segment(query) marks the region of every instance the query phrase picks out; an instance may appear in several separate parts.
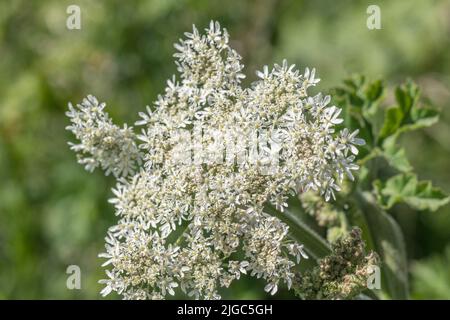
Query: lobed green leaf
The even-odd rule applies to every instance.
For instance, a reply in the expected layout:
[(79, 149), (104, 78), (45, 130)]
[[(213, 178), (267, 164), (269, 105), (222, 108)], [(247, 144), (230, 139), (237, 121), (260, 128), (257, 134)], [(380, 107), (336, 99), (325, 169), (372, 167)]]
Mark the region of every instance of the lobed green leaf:
[(427, 210), (434, 211), (449, 202), (450, 197), (441, 190), (439, 188), (433, 187), (431, 181), (418, 181), (416, 175), (412, 173), (402, 173), (389, 179), (384, 183), (379, 180), (374, 182), (374, 186), (378, 201), (383, 208), (388, 209), (398, 203), (406, 203), (411, 207), (418, 210)]

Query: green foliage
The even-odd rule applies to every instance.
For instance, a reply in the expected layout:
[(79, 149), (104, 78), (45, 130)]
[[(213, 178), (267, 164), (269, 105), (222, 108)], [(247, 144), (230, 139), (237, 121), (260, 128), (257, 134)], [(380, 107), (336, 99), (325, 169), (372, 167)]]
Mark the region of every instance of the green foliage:
[(413, 82), (409, 81), (403, 85), (396, 88), (395, 91), (396, 105), (388, 107), (385, 112), (384, 122), (379, 134), (379, 140), (381, 144), (387, 137), (396, 137), (401, 133), (418, 129), (430, 126), (438, 120), (438, 111), (428, 106), (421, 106), (419, 103), (420, 92), (417, 86)]
[(401, 172), (408, 172), (414, 170), (408, 159), (406, 152), (404, 148), (398, 146), (396, 142), (396, 137), (390, 137), (385, 140), (383, 144), (383, 151), (382, 153), (384, 157), (389, 164), (391, 166), (395, 169)]
[[(400, 134), (433, 125), (438, 119), (439, 114), (437, 110), (420, 102), (420, 89), (410, 80), (395, 88), (396, 105), (384, 107), (384, 115), (381, 120), (376, 118), (382, 111), (382, 97), (383, 87), (380, 81), (367, 83), (364, 77), (359, 76), (344, 82), (346, 86), (335, 90), (338, 96), (337, 100), (342, 103), (349, 114), (346, 121), (353, 122), (358, 121), (363, 123), (366, 129), (364, 138), (368, 138), (368, 154), (359, 162), (363, 165), (370, 166), (370, 162), (379, 157), (385, 159), (391, 167), (402, 173), (384, 180), (377, 179), (373, 181), (374, 190), (379, 204), (383, 209), (389, 209), (395, 204), (403, 202), (418, 210), (429, 210), (434, 211), (449, 202), (449, 197), (441, 190), (432, 186), (431, 181), (419, 181), (407, 157), (405, 149), (398, 145), (397, 140)], [(381, 121), (381, 128), (377, 131), (377, 126)]]
[(374, 186), (378, 201), (384, 209), (389, 209), (394, 205), (398, 203), (405, 203), (418, 210), (426, 210), (435, 211), (442, 206), (448, 203), (450, 199), (448, 195), (438, 188), (433, 187), (431, 181), (418, 181), (416, 175), (412, 173), (402, 173), (390, 178), (384, 183), (379, 180), (374, 181)]
[(445, 250), (442, 256), (440, 255), (435, 255), (423, 261), (414, 263), (412, 266), (412, 279), (413, 281), (412, 296), (417, 299), (448, 299), (450, 296), (450, 245)]
[[(386, 251), (392, 257), (401, 257), (399, 266), (403, 271), (405, 260), (412, 269), (412, 298), (450, 298), (449, 253), (442, 254), (443, 249), (450, 241), (450, 207), (436, 185), (446, 192), (450, 190), (450, 169), (448, 139), (450, 132), (450, 78), (450, 44), (448, 40), (449, 20), (443, 13), (450, 11), (450, 3), (446, 0), (379, 1), (383, 14), (383, 30), (369, 30), (364, 26), (367, 2), (342, 1), (337, 8), (336, 1), (245, 1), (239, 2), (189, 1), (132, 1), (128, 7), (118, 0), (99, 2), (81, 0), (77, 2), (82, 8), (82, 31), (69, 31), (65, 27), (67, 1), (17, 1), (0, 1), (0, 167), (0, 298), (98, 298), (101, 286), (96, 282), (104, 275), (97, 254), (102, 251), (104, 235), (114, 220), (112, 207), (104, 204), (113, 182), (97, 174), (89, 176), (75, 162), (66, 142), (70, 135), (63, 129), (68, 123), (63, 114), (69, 101), (76, 101), (93, 91), (110, 104), (112, 116), (119, 122), (136, 120), (133, 116), (156, 98), (176, 67), (172, 62), (173, 42), (193, 24), (205, 25), (212, 19), (218, 20), (232, 32), (236, 46), (242, 51), (248, 75), (264, 62), (286, 58), (300, 67), (314, 66), (323, 80), (320, 89), (340, 85), (333, 93), (336, 105), (343, 108), (345, 126), (358, 129), (367, 143), (358, 156), (362, 167), (355, 190), (344, 190), (332, 204), (339, 217), (332, 225), (322, 226), (299, 205), (290, 207), (291, 225), (298, 219), (305, 227), (294, 228), (319, 259), (331, 253), (327, 240), (336, 241), (354, 225), (360, 226), (367, 250), (375, 250), (395, 270), (395, 260), (383, 253), (383, 238), (387, 239)], [(226, 298), (264, 298), (262, 282), (244, 279), (222, 295)], [(438, 112), (422, 99), (412, 83), (392, 89), (393, 83), (407, 77), (414, 77), (427, 97), (442, 108), (442, 119), (434, 127)], [(65, 285), (68, 264), (79, 264), (82, 271), (82, 290), (69, 291)], [(389, 288), (388, 272), (382, 270), (383, 284), (381, 297), (401, 297), (405, 290)], [(413, 190), (386, 188), (390, 180), (399, 175), (416, 186)], [(374, 210), (363, 213), (354, 192), (362, 192)], [(374, 78), (381, 76), (384, 80), (369, 82), (366, 78), (358, 77), (339, 83), (350, 72), (360, 72)], [(417, 212), (417, 204), (428, 211), (439, 208), (436, 213)], [(293, 298), (286, 290), (280, 290), (280, 298)], [(389, 198), (397, 204), (386, 208)], [(422, 183), (422, 179), (431, 179), (434, 184)], [(369, 213), (375, 222), (367, 223)]]

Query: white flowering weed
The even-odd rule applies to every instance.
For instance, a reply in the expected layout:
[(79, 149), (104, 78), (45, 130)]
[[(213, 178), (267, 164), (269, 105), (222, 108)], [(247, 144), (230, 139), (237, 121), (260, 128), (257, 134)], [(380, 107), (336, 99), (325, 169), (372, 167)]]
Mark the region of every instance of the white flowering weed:
[[(110, 229), (106, 238), (106, 252), (101, 254), (109, 268), (102, 295), (115, 291), (127, 299), (156, 299), (175, 294), (175, 287), (194, 298), (218, 299), (220, 287), (227, 287), (243, 273), (266, 280), (265, 291), (275, 294), (281, 284), (291, 287), (295, 267), (306, 254), (303, 246), (289, 238), (287, 224), (265, 212), (264, 207), (270, 204), (283, 212), (289, 197), (313, 189), (327, 200), (332, 199), (345, 175), (353, 180), (352, 170), (359, 169), (353, 159), (364, 142), (346, 129), (337, 132), (336, 125), (343, 123), (339, 116), (341, 109), (329, 105), (330, 97), (319, 94), (309, 97), (308, 88), (318, 83), (314, 69), (301, 73), (285, 61), (271, 69), (266, 66), (256, 75), (260, 78), (249, 88), (241, 88), (243, 66), (239, 54), (229, 46), (229, 34), (213, 21), (203, 35), (196, 28), (177, 44), (175, 57), (180, 77), (169, 80), (164, 94), (158, 98), (153, 107), (139, 114), (141, 119), (135, 124), (143, 128), (136, 135), (131, 127), (113, 125), (103, 106), (92, 95), (75, 107), (69, 106), (68, 115), (72, 123), (69, 128), (80, 142), (70, 147), (79, 154), (79, 162), (89, 170), (100, 167), (119, 179), (111, 202), (115, 207), (118, 223)], [(191, 150), (195, 155), (192, 161), (178, 161), (179, 154)], [(215, 153), (213, 162), (210, 155), (225, 145), (236, 157)], [(250, 140), (256, 136), (259, 140), (254, 149)], [(250, 156), (255, 150), (260, 155), (256, 160)], [(190, 133), (186, 142), (180, 132)], [(277, 163), (266, 170), (275, 157)]]

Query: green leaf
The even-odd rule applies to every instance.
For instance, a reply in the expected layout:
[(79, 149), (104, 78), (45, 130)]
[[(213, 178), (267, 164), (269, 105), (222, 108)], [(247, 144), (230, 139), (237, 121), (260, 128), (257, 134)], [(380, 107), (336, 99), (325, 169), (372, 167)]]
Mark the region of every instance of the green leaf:
[(368, 85), (365, 91), (365, 94), (368, 100), (372, 101), (376, 101), (380, 99), (382, 96), (384, 88), (383, 89), (383, 84), (381, 80), (376, 80)]
[(391, 166), (398, 170), (402, 172), (410, 172), (413, 168), (410, 163), (408, 159), (404, 148), (399, 147), (396, 143), (395, 137), (390, 137), (385, 140), (383, 145), (383, 149), (382, 154)]
[(405, 115), (402, 109), (396, 106), (387, 109), (385, 113), (385, 119), (382, 127), (379, 134), (379, 139), (381, 140), (394, 134), (395, 134), (400, 127), (404, 118)]
[(419, 96), (420, 92), (417, 86), (411, 81), (407, 81), (404, 85), (400, 86), (395, 89), (395, 96), (398, 107), (402, 110), (403, 114), (408, 115), (412, 109), (417, 103)]
[(413, 123), (406, 125), (402, 128), (402, 132), (411, 131), (430, 126), (437, 122), (439, 118), (439, 111), (433, 108), (429, 107), (417, 107), (412, 109), (411, 114), (411, 118)]
[(395, 92), (396, 102), (397, 104), (386, 109), (383, 125), (379, 133), (379, 141), (381, 142), (388, 137), (393, 136), (395, 137), (404, 132), (415, 130), (433, 125), (438, 120), (439, 114), (438, 110), (428, 106), (423, 106), (419, 104), (420, 91), (416, 85), (413, 82), (409, 81), (407, 83), (396, 88)]
[(384, 183), (378, 180), (374, 182), (374, 186), (379, 202), (385, 209), (389, 209), (395, 204), (403, 202), (415, 209), (420, 210), (427, 210), (434, 211), (449, 202), (450, 197), (443, 192), (438, 188), (433, 187), (431, 181), (418, 181), (416, 175), (411, 173), (397, 175), (389, 179)]
[(400, 228), (393, 218), (386, 213), (376, 204), (375, 200), (371, 194), (367, 192), (356, 192), (355, 198), (367, 223), (371, 240), (367, 242), (372, 245), (374, 250), (379, 254), (382, 262), (381, 268), (382, 288), (383, 292), (392, 299), (407, 299), (409, 290), (406, 251), (403, 236)]

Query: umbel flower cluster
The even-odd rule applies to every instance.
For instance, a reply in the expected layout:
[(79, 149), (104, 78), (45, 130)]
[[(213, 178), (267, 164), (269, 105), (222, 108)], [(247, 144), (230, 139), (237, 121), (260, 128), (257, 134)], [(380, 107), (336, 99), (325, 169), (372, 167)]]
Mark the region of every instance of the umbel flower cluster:
[[(318, 83), (314, 69), (301, 73), (286, 61), (270, 69), (266, 66), (257, 75), (259, 79), (248, 88), (241, 87), (243, 65), (239, 54), (230, 47), (228, 32), (212, 21), (205, 33), (201, 35), (196, 28), (177, 44), (175, 57), (180, 76), (169, 80), (164, 94), (159, 96), (154, 106), (139, 114), (141, 119), (135, 124), (142, 128), (136, 135), (131, 127), (114, 125), (104, 110), (104, 105), (91, 96), (75, 107), (69, 105), (70, 129), (80, 142), (70, 147), (79, 154), (79, 162), (89, 170), (100, 167), (117, 178), (117, 186), (113, 189), (114, 197), (110, 201), (115, 207), (118, 223), (109, 229), (106, 239), (106, 252), (99, 255), (105, 259), (107, 279), (100, 282), (105, 285), (102, 295), (115, 291), (127, 299), (160, 299), (179, 290), (194, 298), (218, 299), (220, 287), (227, 287), (243, 273), (266, 280), (265, 291), (275, 294), (281, 284), (290, 288), (294, 279), (294, 268), (301, 258), (307, 258), (306, 248), (290, 239), (288, 225), (265, 212), (266, 206), (272, 206), (283, 212), (289, 197), (312, 189), (327, 199), (333, 198), (345, 176), (353, 179), (351, 171), (359, 168), (353, 161), (358, 150), (355, 146), (365, 142), (346, 129), (337, 132), (335, 127), (342, 122), (339, 108), (329, 105), (330, 97), (321, 95), (308, 96), (308, 88)], [(179, 161), (179, 153), (192, 150), (192, 161)], [(227, 155), (218, 152), (226, 144)], [(259, 139), (255, 145), (250, 142), (255, 136)], [(257, 158), (250, 156), (255, 152), (259, 153)], [(179, 132), (190, 133), (190, 138)]]

